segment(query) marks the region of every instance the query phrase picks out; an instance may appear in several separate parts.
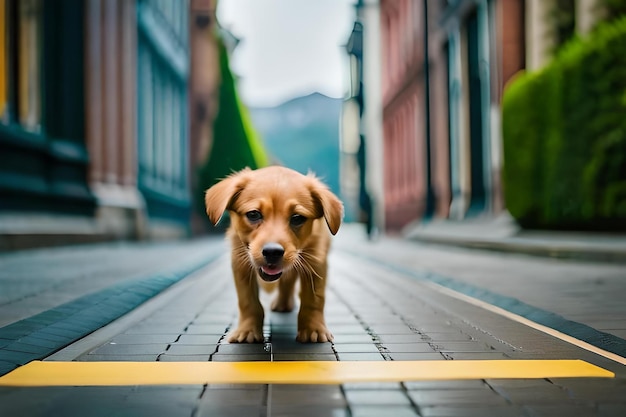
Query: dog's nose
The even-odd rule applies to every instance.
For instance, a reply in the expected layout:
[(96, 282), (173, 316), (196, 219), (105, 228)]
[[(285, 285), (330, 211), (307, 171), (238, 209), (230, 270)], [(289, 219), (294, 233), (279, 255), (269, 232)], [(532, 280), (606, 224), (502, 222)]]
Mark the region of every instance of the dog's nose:
[(262, 254), (268, 264), (275, 264), (279, 262), (282, 258), (284, 254), (284, 249), (281, 244), (276, 243), (272, 242), (264, 245), (262, 249)]

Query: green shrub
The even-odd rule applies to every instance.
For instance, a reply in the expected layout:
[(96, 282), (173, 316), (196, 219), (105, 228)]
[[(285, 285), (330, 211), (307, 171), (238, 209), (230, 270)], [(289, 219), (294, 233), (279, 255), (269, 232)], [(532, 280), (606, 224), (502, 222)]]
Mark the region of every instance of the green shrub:
[(507, 88), (502, 102), (503, 112), (503, 135), (505, 139), (504, 154), (505, 164), (503, 174), (508, 208), (512, 215), (523, 225), (532, 226), (542, 221), (544, 215), (543, 210), (544, 202), (550, 197), (545, 187), (546, 177), (552, 175), (549, 169), (552, 164), (550, 155), (554, 154), (562, 146), (559, 125), (553, 122), (560, 119), (559, 108), (556, 104), (559, 81), (556, 71), (549, 67), (540, 72), (530, 73), (521, 73)]
[(623, 17), (626, 13), (626, 0), (602, 0), (599, 5), (605, 10), (606, 19), (610, 20)]
[(198, 187), (195, 191), (198, 211), (204, 213), (204, 191), (223, 178), (234, 172), (247, 167), (254, 169), (268, 165), (268, 158), (259, 135), (253, 126), (247, 109), (240, 100), (237, 93), (235, 80), (230, 69), (228, 55), (225, 47), (220, 40), (219, 47), (220, 69), (221, 81), (219, 91), (219, 107), (213, 126), (213, 142), (207, 162), (198, 169)]
[(610, 229), (619, 224), (626, 228), (626, 124), (626, 31), (626, 17), (609, 24), (602, 25), (586, 40), (577, 39), (566, 45), (547, 67), (537, 72), (524, 74), (515, 79), (505, 90), (502, 106), (503, 112), (504, 169), (503, 174), (507, 207), (522, 226), (545, 228)]

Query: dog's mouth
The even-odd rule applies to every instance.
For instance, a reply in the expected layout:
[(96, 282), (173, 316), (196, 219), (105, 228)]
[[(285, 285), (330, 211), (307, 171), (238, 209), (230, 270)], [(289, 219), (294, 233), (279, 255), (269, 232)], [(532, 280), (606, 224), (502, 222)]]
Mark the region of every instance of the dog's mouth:
[(272, 282), (280, 278), (281, 274), (282, 276), (283, 269), (281, 266), (274, 264), (269, 264), (259, 267), (259, 274), (262, 279), (267, 282)]

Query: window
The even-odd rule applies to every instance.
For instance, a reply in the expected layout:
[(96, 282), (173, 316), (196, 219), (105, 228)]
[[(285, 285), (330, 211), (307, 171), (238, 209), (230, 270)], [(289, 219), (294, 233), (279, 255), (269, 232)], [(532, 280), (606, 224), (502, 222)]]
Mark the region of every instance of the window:
[(188, 52), (187, 18), (188, 2), (176, 2), (160, 0), (144, 0), (138, 2), (138, 22), (139, 26), (138, 49), (138, 173), (139, 187), (144, 196), (151, 216), (164, 218), (186, 220), (189, 203), (188, 141), (187, 110)]
[(0, 20), (3, 24), (0, 33), (0, 118), (5, 123), (17, 122), (26, 130), (38, 132), (41, 128), (41, 90), (42, 40), (42, 0), (22, 0), (18, 1), (0, 0)]
[(41, 118), (41, 85), (40, 81), (41, 51), (40, 43), (41, 35), (41, 0), (19, 0), (18, 5), (18, 65), (17, 69), (18, 87), (18, 120), (21, 125), (28, 130), (39, 130)]

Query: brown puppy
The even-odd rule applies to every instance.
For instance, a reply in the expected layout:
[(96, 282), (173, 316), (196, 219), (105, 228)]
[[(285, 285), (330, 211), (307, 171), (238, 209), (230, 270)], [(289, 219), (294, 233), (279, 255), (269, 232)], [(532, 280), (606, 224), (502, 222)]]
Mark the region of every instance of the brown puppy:
[(298, 316), (298, 330), (296, 339), (301, 342), (327, 342), (333, 339), (331, 332), (327, 329), (323, 315), (327, 269), (327, 255), (330, 244), (330, 232), (334, 235), (339, 229), (343, 214), (343, 204), (322, 182), (312, 175), (303, 175), (293, 170), (276, 165), (256, 170), (245, 169), (228, 177), (207, 190), (205, 198), (207, 213), (212, 223), (217, 224), (226, 209), (230, 212), (231, 224), (227, 233), (232, 245), (232, 267), (238, 298), (240, 317), (238, 326), (228, 337), (229, 342), (262, 342), (264, 311), (259, 299), (258, 279), (266, 289), (278, 288), (278, 293), (271, 306), (273, 311), (287, 312), (293, 310), (295, 302), (294, 295), (295, 283), (300, 279), (300, 290), (301, 304)]

